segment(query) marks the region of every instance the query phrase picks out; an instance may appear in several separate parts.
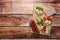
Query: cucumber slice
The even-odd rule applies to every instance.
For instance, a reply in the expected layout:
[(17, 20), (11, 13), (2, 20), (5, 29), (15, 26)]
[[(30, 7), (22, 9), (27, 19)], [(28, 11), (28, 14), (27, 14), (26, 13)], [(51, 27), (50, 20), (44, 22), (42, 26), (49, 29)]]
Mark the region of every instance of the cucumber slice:
[(43, 14), (43, 8), (41, 7), (36, 7), (36, 10), (37, 14)]
[(45, 23), (46, 25), (50, 25), (51, 23), (51, 21), (46, 20)]
[(44, 20), (38, 17), (39, 18), (36, 18), (37, 23), (38, 25), (43, 24), (44, 24)]
[(40, 25), (41, 23), (41, 18), (36, 18), (37, 24)]
[(51, 33), (48, 31), (46, 31), (45, 34), (48, 35)]
[(50, 34), (51, 29), (50, 28), (46, 28), (45, 34), (48, 35)]

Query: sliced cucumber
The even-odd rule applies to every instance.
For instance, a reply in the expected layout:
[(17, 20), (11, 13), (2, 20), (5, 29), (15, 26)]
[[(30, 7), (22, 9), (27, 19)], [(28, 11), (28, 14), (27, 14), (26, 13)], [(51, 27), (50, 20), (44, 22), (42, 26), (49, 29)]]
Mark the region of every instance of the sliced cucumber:
[(41, 7), (36, 7), (36, 10), (37, 14), (43, 14), (43, 8)]
[(41, 23), (41, 18), (36, 18), (37, 24), (40, 25)]
[(51, 23), (51, 21), (47, 20), (45, 22), (46, 25), (50, 25)]
[(38, 25), (43, 24), (44, 24), (44, 20), (38, 17), (39, 18), (36, 18), (37, 23)]
[(48, 31), (46, 31), (45, 34), (48, 35), (51, 33)]
[(50, 34), (51, 29), (50, 28), (46, 28), (45, 34), (48, 35)]
[(36, 8), (36, 13), (39, 14), (43, 14), (43, 12), (37, 9)]

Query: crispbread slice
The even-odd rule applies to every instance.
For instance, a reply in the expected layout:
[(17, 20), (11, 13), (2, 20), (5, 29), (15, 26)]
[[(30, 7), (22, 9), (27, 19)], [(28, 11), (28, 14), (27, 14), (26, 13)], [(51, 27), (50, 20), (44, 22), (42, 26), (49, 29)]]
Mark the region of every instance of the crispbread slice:
[[(39, 16), (37, 14), (35, 10), (36, 10), (36, 6), (34, 6), (34, 8), (33, 19), (35, 21), (36, 25), (36, 29), (37, 29), (39, 30), (36, 30), (40, 32), (38, 33), (33, 30), (34, 33), (40, 34), (48, 36), (50, 35), (50, 31), (48, 35), (45, 34), (44, 30), (40, 30), (41, 26), (41, 24), (39, 25), (37, 24), (36, 19), (37, 17), (41, 17), (39, 18), (43, 19), (43, 17), (47, 16), (46, 13), (43, 12), (43, 14)], [(49, 28), (51, 31), (51, 23), (49, 26), (48, 24), (46, 28)], [(51, 15), (50, 17), (52, 17)], [(51, 22), (52, 22), (52, 21), (51, 20)]]

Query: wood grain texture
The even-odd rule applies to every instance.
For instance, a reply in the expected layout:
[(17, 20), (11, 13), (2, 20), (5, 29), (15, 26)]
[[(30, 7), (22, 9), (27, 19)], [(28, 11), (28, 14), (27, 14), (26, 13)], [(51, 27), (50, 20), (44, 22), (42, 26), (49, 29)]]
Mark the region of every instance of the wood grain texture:
[(28, 0), (30, 1), (26, 0), (18, 0), (20, 1), (14, 0), (5, 0), (7, 1), (3, 0), (0, 0), (0, 2), (60, 2), (60, 0)]
[[(16, 0), (0, 0), (0, 2), (8, 2), (8, 3), (0, 3), (0, 14), (33, 14), (33, 6), (39, 3), (38, 2), (47, 2), (46, 4), (48, 5), (48, 4), (55, 8), (56, 11), (56, 14), (55, 15), (53, 15), (55, 17), (53, 18), (53, 22), (52, 22), (52, 31), (51, 31), (51, 35), (50, 36), (44, 36), (45, 35), (35, 34), (35, 33), (33, 33), (30, 27), (0, 27), (0, 38), (19, 38), (22, 39), (22, 38), (25, 38), (25, 39), (34, 39), (35, 38), (36, 39), (37, 38), (37, 39), (42, 39), (42, 38), (45, 38), (44, 40), (47, 38), (60, 38), (60, 4), (58, 4), (57, 2), (60, 2), (60, 0), (19, 0), (19, 1)], [(23, 2), (36, 2), (36, 4), (23, 4)], [(55, 4), (52, 3), (48, 3), (48, 2), (55, 2)], [(18, 3), (18, 2), (22, 2), (22, 4)], [(12, 3), (12, 2), (17, 2), (17, 3)], [(42, 4), (45, 4), (45, 3), (42, 3)], [(12, 4), (11, 3), (12, 3)], [(2, 12), (2, 13), (1, 13)], [(2, 39), (3, 40), (3, 39)], [(13, 40), (13, 39), (12, 39)]]
[(9, 2), (11, 3), (1, 3), (0, 5), (0, 9), (1, 11), (0, 12), (3, 12), (1, 13), (0, 14), (32, 14), (33, 12), (33, 7), (34, 5), (33, 4), (29, 4), (19, 3), (15, 3)]
[[(1, 40), (57, 40), (57, 39), (1, 39)], [(58, 39), (59, 40), (59, 39)]]
[(32, 18), (32, 15), (25, 15), (21, 14), (23, 15), (0, 15), (0, 27), (3, 26), (9, 26), (7, 27), (11, 26), (9, 27), (14, 26), (29, 26), (29, 24)]
[[(34, 10), (33, 9), (34, 8), (34, 5), (37, 5), (38, 3), (34, 4), (32, 3), (30, 4), (30, 3), (26, 3), (25, 5), (24, 3), (12, 3), (12, 2), (11, 3), (5, 3), (5, 4), (3, 3), (0, 4), (0, 14), (33, 14), (33, 12)], [(56, 11), (56, 14), (60, 14), (60, 4), (59, 3), (55, 3), (55, 4), (54, 3), (41, 3), (41, 4), (48, 5), (52, 6), (53, 8), (55, 8)], [(39, 3), (40, 4), (40, 3)], [(2, 13), (1, 13), (2, 12)]]
[(60, 26), (60, 15), (54, 15), (53, 21), (52, 22), (52, 26)]
[(26, 38), (28, 39), (33, 38), (40, 38), (38, 39), (46, 38), (44, 39), (49, 38), (60, 38), (60, 30), (59, 32), (60, 28), (58, 27), (52, 27), (51, 35), (50, 36), (46, 36), (38, 34), (33, 33), (30, 27), (4, 27), (6, 28), (0, 27), (0, 38), (21, 38), (19, 39)]
[(28, 0), (30, 1), (26, 0), (18, 0), (20, 1), (14, 0), (0, 0), (0, 2), (34, 2), (34, 0)]
[(32, 33), (31, 28), (27, 27), (7, 27), (3, 28), (5, 27), (0, 27), (0, 38), (26, 38), (30, 37), (30, 36)]
[(60, 2), (60, 0), (35, 0), (35, 2)]

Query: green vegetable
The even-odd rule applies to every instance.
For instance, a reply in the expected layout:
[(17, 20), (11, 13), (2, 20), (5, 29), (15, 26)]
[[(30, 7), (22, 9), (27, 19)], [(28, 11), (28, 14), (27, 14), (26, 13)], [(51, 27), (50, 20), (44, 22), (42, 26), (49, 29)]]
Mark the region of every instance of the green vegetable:
[(41, 18), (36, 18), (37, 24), (40, 25), (41, 23)]
[(51, 33), (48, 31), (46, 31), (45, 34), (48, 35)]
[(48, 35), (49, 35), (51, 30), (49, 29), (51, 28), (46, 28), (46, 30), (45, 34)]
[(38, 7), (37, 5), (36, 10), (37, 14), (43, 14), (43, 8), (42, 7)]
[(41, 22), (43, 26), (44, 23), (44, 20), (42, 18)]
[(38, 7), (37, 5), (36, 9), (43, 11), (43, 8), (42, 7)]
[(50, 25), (51, 23), (51, 21), (47, 20), (45, 22), (46, 25)]
[(36, 18), (37, 23), (38, 25), (43, 24), (44, 24), (44, 20), (38, 17), (39, 18)]

